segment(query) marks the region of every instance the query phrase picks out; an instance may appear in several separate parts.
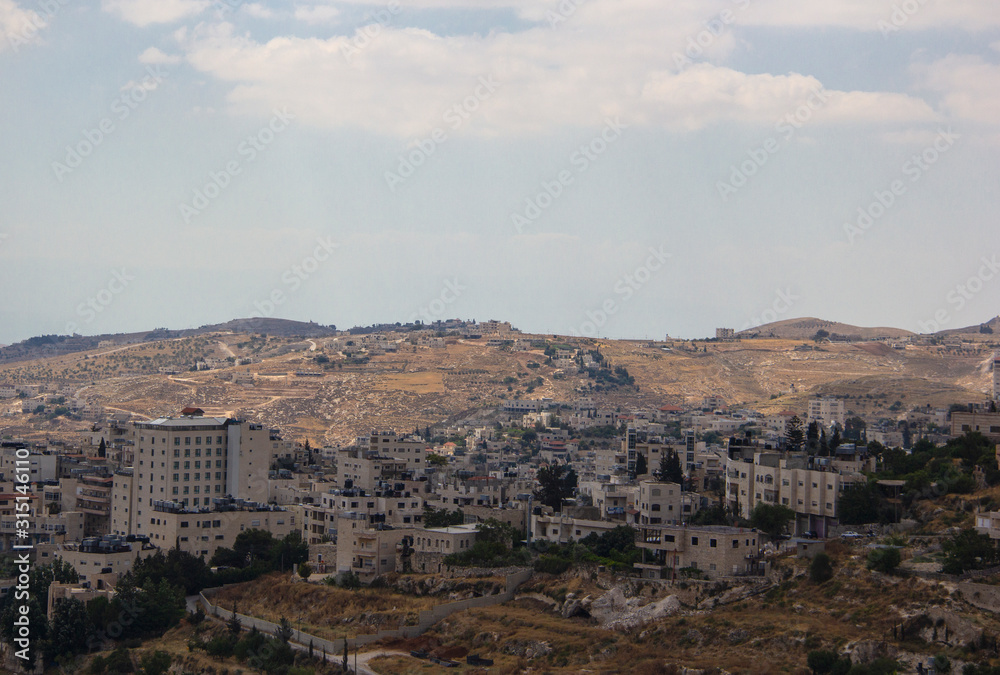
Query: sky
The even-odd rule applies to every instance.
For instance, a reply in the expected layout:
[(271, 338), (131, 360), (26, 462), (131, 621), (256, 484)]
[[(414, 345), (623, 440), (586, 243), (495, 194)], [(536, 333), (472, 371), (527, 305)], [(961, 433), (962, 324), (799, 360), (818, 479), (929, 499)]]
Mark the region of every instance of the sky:
[(462, 0), (247, 2), (236, 0), (0, 0), (0, 286), (0, 344), (43, 334), (96, 334), (198, 326), (251, 316), (279, 317), (339, 326), (454, 318), (507, 320), (527, 332), (624, 338), (707, 337), (718, 327), (742, 328), (803, 316), (924, 332), (979, 324), (1000, 313), (1000, 13), (991, 0)]

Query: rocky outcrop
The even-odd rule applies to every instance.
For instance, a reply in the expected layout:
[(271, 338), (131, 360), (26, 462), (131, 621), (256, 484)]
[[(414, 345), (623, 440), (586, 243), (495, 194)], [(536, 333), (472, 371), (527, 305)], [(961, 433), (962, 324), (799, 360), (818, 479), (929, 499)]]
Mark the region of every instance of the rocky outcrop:
[(870, 663), (876, 659), (885, 657), (895, 659), (898, 653), (896, 647), (884, 641), (870, 640), (862, 640), (854, 643), (850, 643), (846, 646), (853, 664), (865, 664)]
[(586, 598), (574, 606), (585, 610), (606, 629), (626, 629), (636, 627), (679, 612), (682, 606), (678, 598), (672, 595), (656, 601), (644, 604), (641, 598), (627, 599), (621, 589), (616, 587), (589, 603), (587, 608)]
[(931, 607), (910, 618), (903, 625), (903, 635), (917, 637), (930, 644), (938, 644), (960, 648), (980, 645), (983, 635), (983, 629), (953, 611), (939, 607)]
[(546, 656), (552, 652), (552, 649), (548, 642), (527, 640), (513, 640), (505, 643), (500, 649), (502, 653), (525, 658), (530, 659)]

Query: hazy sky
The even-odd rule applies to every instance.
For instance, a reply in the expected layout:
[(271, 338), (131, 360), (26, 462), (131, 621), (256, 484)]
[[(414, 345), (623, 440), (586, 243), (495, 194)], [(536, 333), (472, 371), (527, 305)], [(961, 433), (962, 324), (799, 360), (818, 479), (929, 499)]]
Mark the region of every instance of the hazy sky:
[(1000, 166), (1000, 12), (992, 0), (413, 0), (402, 2), (243, 2), (232, 0), (0, 0), (0, 284), (0, 343), (45, 333), (98, 333), (200, 325), (260, 314), (338, 325), (448, 318), (505, 319), (528, 331), (620, 337), (707, 337), (718, 326), (736, 327), (801, 316), (920, 330), (976, 324), (1000, 313)]

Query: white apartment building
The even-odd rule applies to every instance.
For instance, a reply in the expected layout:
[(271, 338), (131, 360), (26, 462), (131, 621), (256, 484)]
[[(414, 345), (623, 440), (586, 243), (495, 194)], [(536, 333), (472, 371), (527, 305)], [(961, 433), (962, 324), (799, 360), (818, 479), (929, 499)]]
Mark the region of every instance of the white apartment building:
[(729, 506), (748, 519), (754, 507), (761, 502), (773, 505), (784, 505), (796, 512), (796, 531), (812, 530), (824, 535), (828, 528), (837, 522), (839, 495), (845, 485), (860, 477), (855, 475), (843, 475), (831, 461), (822, 467), (804, 455), (788, 455), (775, 452), (748, 452), (732, 452), (726, 466), (726, 498)]
[(826, 397), (824, 398), (814, 399), (809, 402), (809, 408), (806, 421), (804, 426), (807, 426), (814, 421), (822, 427), (830, 428), (837, 423), (843, 429), (846, 419), (846, 409), (845, 402), (840, 399)]

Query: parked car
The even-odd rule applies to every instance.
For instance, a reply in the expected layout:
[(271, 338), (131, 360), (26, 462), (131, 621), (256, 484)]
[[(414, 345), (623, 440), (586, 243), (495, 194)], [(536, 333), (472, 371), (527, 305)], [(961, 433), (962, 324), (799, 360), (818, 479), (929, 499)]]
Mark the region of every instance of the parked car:
[(854, 540), (861, 539), (865, 536), (857, 532), (852, 531), (848, 531), (841, 534), (841, 538), (845, 540)]
[(809, 530), (802, 533), (802, 538), (813, 539), (817, 539), (819, 534), (815, 531)]

